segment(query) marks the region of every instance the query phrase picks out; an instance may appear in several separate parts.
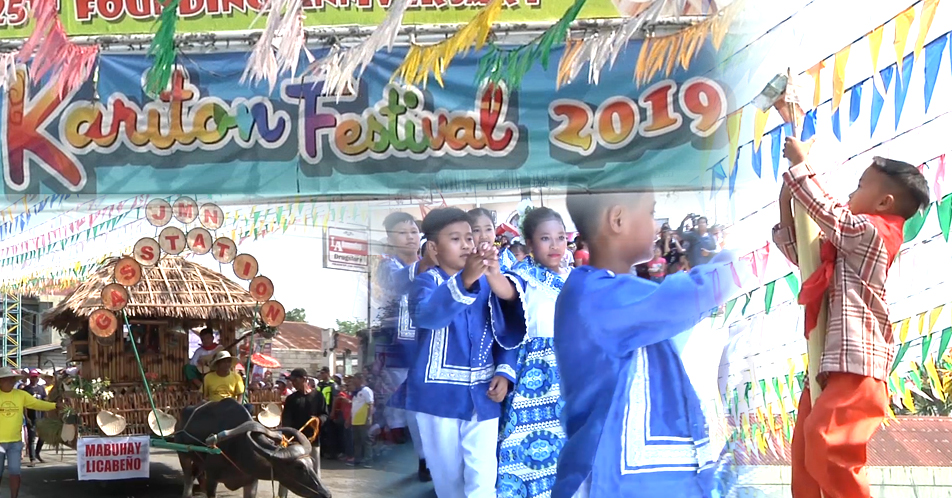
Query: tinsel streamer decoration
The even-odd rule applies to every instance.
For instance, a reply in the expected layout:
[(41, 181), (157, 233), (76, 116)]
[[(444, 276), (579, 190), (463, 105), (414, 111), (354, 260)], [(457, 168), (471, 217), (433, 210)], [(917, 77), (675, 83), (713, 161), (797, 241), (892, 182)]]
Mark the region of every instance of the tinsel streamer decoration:
[(440, 86), (444, 85), (442, 77), (451, 62), (457, 55), (466, 53), (472, 49), (479, 50), (485, 45), (492, 25), (498, 17), (502, 10), (503, 0), (492, 0), (465, 26), (458, 31), (451, 37), (438, 44), (426, 46), (411, 45), (405, 59), (395, 72), (391, 81), (399, 77), (404, 82), (409, 85), (426, 86), (430, 73)]
[(241, 85), (248, 81), (255, 85), (264, 79), (269, 83), (269, 93), (273, 91), (279, 75), (288, 72), (293, 76), (297, 69), (301, 52), (305, 49), (306, 37), (304, 31), (303, 0), (268, 0), (252, 25), (266, 12), (268, 16), (265, 29), (256, 43), (240, 80)]
[(662, 71), (668, 77), (678, 64), (687, 71), (693, 58), (702, 48), (707, 37), (711, 35), (713, 48), (719, 50), (734, 18), (739, 11), (742, 2), (738, 0), (702, 22), (671, 35), (646, 38), (642, 46), (635, 68), (635, 79), (638, 85), (644, 85)]
[(167, 4), (164, 4), (162, 12), (157, 22), (158, 27), (147, 54), (153, 58), (153, 63), (147, 72), (145, 89), (147, 94), (151, 96), (156, 96), (168, 88), (172, 75), (177, 54), (177, 48), (175, 42), (176, 27), (180, 0), (169, 0)]
[(410, 4), (410, 0), (396, 0), (390, 4), (386, 17), (371, 35), (355, 46), (345, 49), (336, 44), (327, 55), (309, 66), (304, 75), (314, 75), (323, 80), (324, 84), (322, 91), (323, 95), (334, 95), (339, 97), (345, 94), (354, 93), (354, 88), (373, 59), (374, 54), (385, 47), (390, 51), (395, 43), (405, 13)]
[(80, 46), (70, 41), (58, 16), (56, 0), (38, 0), (33, 3), (32, 17), (34, 30), (30, 37), (26, 40), (16, 56), (17, 61), (26, 63), (32, 55), (33, 61), (28, 72), (32, 81), (38, 81), (49, 75), (60, 95), (69, 94), (82, 85), (90, 75), (98, 56), (98, 46)]
[(586, 36), (576, 42), (569, 39), (560, 62), (557, 74), (557, 88), (569, 83), (575, 79), (585, 64), (589, 64), (588, 80), (590, 84), (598, 84), (600, 73), (605, 66), (612, 67), (618, 56), (628, 42), (649, 20), (653, 22), (659, 17), (665, 5), (665, 1), (658, 1), (649, 6), (649, 8), (634, 16), (617, 28), (607, 32), (600, 32)]
[(577, 0), (567, 9), (562, 18), (531, 42), (511, 50), (503, 49), (491, 45), (488, 53), (480, 58), (476, 78), (477, 84), (487, 80), (493, 83), (504, 82), (509, 89), (517, 89), (521, 83), (522, 79), (536, 62), (540, 62), (544, 70), (548, 68), (551, 50), (554, 46), (563, 42), (567, 37), (570, 25), (576, 18), (587, 0)]
[(17, 64), (16, 60), (17, 56), (17, 52), (8, 52), (0, 54), (0, 89), (5, 91), (13, 85), (17, 77), (16, 73), (17, 69)]

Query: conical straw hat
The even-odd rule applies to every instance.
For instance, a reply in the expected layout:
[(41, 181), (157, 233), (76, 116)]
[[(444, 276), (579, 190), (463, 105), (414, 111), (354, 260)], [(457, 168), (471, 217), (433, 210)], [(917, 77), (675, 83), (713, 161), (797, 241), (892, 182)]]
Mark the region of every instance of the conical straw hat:
[(125, 418), (106, 410), (103, 410), (98, 413), (96, 418), (98, 426), (106, 436), (115, 436), (123, 432), (126, 427), (126, 423)]
[(64, 443), (69, 443), (75, 440), (77, 433), (75, 425), (71, 424), (64, 424), (61, 431), (60, 435), (61, 439)]
[(282, 408), (280, 406), (272, 402), (265, 405), (262, 410), (257, 416), (259, 422), (266, 427), (270, 428), (274, 428), (280, 425)]
[(148, 418), (148, 425), (153, 433), (161, 437), (171, 436), (173, 434), (177, 419), (173, 416), (161, 410), (157, 409), (153, 412), (150, 412)]

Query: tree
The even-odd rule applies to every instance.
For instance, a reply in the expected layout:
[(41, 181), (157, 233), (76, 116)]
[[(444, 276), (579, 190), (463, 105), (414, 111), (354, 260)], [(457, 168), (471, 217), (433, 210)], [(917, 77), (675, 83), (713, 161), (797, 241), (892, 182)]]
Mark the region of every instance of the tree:
[(302, 308), (295, 308), (290, 311), (286, 313), (285, 320), (289, 322), (306, 322), (306, 311)]
[(366, 322), (362, 321), (346, 321), (336, 320), (336, 328), (339, 333), (352, 336), (356, 336), (358, 332), (366, 328)]

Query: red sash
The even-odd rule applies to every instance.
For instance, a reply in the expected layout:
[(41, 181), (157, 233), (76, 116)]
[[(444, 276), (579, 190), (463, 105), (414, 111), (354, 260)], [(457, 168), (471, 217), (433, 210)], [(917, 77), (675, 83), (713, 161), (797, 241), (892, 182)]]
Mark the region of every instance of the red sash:
[[(811, 276), (804, 282), (798, 298), (798, 303), (805, 306), (805, 337), (809, 338), (810, 332), (816, 327), (820, 308), (826, 292), (831, 289), (832, 279), (837, 252), (836, 247), (827, 239), (821, 246), (821, 264)], [(894, 215), (866, 215), (870, 223), (875, 226), (887, 252), (888, 257), (887, 272), (895, 258), (903, 242), (903, 228), (905, 221), (902, 217)]]

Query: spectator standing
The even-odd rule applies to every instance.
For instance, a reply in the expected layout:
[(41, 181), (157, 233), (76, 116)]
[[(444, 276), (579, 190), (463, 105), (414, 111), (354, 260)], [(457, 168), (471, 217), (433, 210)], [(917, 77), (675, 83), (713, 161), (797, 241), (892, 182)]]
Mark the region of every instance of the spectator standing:
[[(34, 467), (36, 459), (41, 463), (45, 463), (41, 457), (40, 452), (43, 446), (43, 440), (36, 434), (36, 423), (41, 416), (39, 411), (29, 408), (26, 412), (26, 420), (28, 436), (27, 440), (28, 454), (30, 460), (29, 467)], [(30, 372), (28, 383), (21, 388), (36, 399), (47, 401), (47, 392), (44, 386), (39, 385), (39, 381), (40, 373), (35, 370)]]
[(24, 424), (24, 410), (29, 409), (41, 411), (49, 411), (61, 408), (62, 404), (56, 404), (37, 399), (23, 390), (15, 389), (15, 385), (20, 377), (18, 372), (9, 367), (1, 367), (0, 372), (0, 451), (0, 478), (5, 468), (9, 475), (11, 498), (18, 498), (21, 481), (21, 468), (23, 448), (22, 433), (22, 428)]
[(574, 255), (575, 260), (574, 267), (587, 266), (589, 263), (589, 253), (587, 245), (581, 236), (577, 236), (575, 240), (576, 249)]
[[(303, 431), (302, 434), (310, 440), (312, 444), (311, 456), (316, 474), (320, 479), (320, 442), (318, 438), (322, 428), (328, 419), (327, 407), (324, 396), (318, 389), (312, 389), (308, 382), (307, 373), (303, 368), (296, 368), (290, 372), (289, 379), (296, 391), (289, 395), (285, 401), (281, 421), (281, 426)], [(280, 484), (278, 492), (279, 498), (287, 498), (289, 490)], [(312, 418), (319, 421), (316, 427), (311, 423)]]
[(353, 436), (353, 459), (348, 461), (349, 465), (369, 467), (369, 462), (372, 456), (372, 449), (369, 431), (373, 421), (374, 393), (366, 384), (363, 375), (357, 373), (353, 378), (353, 385), (355, 393), (353, 397), (351, 409), (351, 424)]
[(648, 263), (648, 271), (650, 280), (660, 283), (664, 278), (666, 274), (667, 265), (665, 260), (662, 255), (662, 248), (657, 244), (654, 249), (654, 257)]
[(706, 217), (697, 217), (696, 229), (682, 234), (682, 238), (688, 242), (690, 246), (688, 250), (688, 261), (692, 267), (708, 263), (720, 251), (714, 237), (708, 230), (708, 221)]

